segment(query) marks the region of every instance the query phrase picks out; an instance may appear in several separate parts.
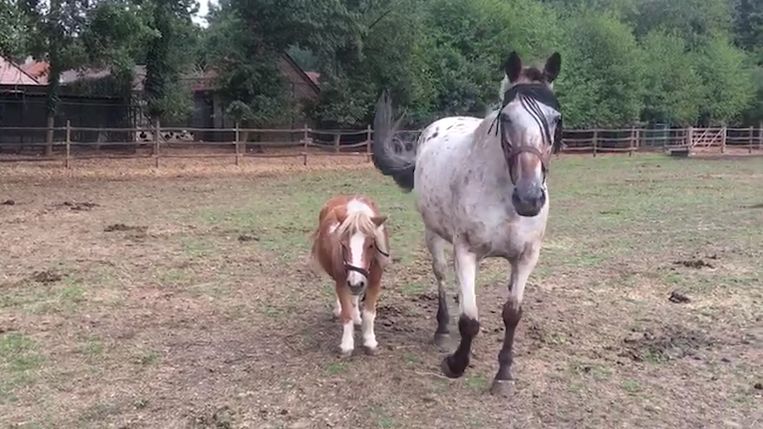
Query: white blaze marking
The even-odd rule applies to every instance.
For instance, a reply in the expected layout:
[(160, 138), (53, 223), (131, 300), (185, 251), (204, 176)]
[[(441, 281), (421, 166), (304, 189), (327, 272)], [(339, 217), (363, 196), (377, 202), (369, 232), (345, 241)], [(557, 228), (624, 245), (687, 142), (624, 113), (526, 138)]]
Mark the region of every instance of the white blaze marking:
[(329, 229), (329, 233), (332, 234), (335, 232), (339, 225), (339, 223), (336, 223), (336, 222), (331, 225), (330, 225)]
[(377, 343), (374, 331), (374, 325), (375, 317), (376, 313), (365, 310), (363, 311), (362, 326), (362, 331), (364, 346), (370, 349), (374, 349), (377, 347), (378, 343)]
[(347, 353), (351, 352), (354, 348), (354, 337), (353, 339), (354, 331), (354, 325), (352, 320), (351, 320), (344, 324), (343, 325), (343, 333), (340, 348), (342, 352)]
[[(365, 237), (362, 233), (357, 232), (351, 237), (350, 242), (351, 264), (356, 267), (360, 268), (364, 268), (363, 263), (363, 257)], [(356, 271), (349, 271), (348, 276), (348, 281), (354, 285), (359, 283), (365, 281), (365, 276)]]

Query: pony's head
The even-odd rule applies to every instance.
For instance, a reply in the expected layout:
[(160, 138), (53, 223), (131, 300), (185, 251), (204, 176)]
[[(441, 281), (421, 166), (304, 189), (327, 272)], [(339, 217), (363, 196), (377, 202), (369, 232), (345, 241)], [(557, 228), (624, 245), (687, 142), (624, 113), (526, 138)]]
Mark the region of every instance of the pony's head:
[(514, 188), (512, 196), (512, 202), (517, 213), (523, 216), (536, 216), (546, 203), (546, 176), (551, 153), (557, 150), (561, 144), (561, 109), (554, 93), (552, 83), (559, 74), (561, 65), (561, 57), (557, 52), (549, 57), (542, 70), (535, 67), (524, 67), (518, 53), (512, 51), (504, 66), (506, 75), (501, 88), (503, 99), (502, 106), (497, 118), (501, 143)]
[(341, 263), (346, 273), (347, 285), (353, 295), (362, 295), (368, 283), (368, 278), (371, 264), (378, 255), (387, 255), (386, 244), (382, 226), (386, 220), (386, 216), (375, 216), (368, 211), (368, 207), (358, 202), (359, 207), (352, 207), (357, 201), (350, 201), (346, 207), (338, 213), (337, 218), (340, 223), (334, 232), (339, 245)]

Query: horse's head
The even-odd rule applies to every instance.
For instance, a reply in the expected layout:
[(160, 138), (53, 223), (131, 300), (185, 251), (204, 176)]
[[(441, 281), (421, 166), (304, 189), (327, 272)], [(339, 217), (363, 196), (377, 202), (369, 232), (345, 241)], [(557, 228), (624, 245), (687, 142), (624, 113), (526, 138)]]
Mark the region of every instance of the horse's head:
[(337, 216), (340, 223), (335, 232), (336, 236), (340, 246), (341, 262), (346, 273), (347, 285), (353, 295), (362, 295), (368, 283), (368, 277), (372, 261), (376, 258), (378, 253), (385, 254), (386, 250), (376, 247), (384, 242), (383, 233), (381, 227), (386, 220), (386, 216), (372, 216), (361, 210), (354, 211), (344, 210)]
[(518, 214), (531, 217), (538, 214), (546, 202), (546, 176), (552, 151), (556, 151), (561, 143), (561, 113), (559, 104), (553, 91), (552, 83), (559, 73), (561, 65), (561, 56), (556, 52), (548, 58), (543, 70), (533, 67), (524, 67), (517, 52), (512, 52), (505, 64), (506, 77), (502, 85), (503, 101), (498, 118), (500, 138), (514, 190), (512, 196), (512, 202)]

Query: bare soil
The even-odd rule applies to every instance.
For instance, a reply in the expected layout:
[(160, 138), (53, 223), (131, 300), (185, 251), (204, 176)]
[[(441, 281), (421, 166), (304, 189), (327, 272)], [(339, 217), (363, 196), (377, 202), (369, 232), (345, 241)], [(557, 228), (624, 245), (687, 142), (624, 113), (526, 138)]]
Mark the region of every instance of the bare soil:
[[(724, 160), (679, 160), (660, 155), (596, 157), (566, 156), (554, 160), (551, 182), (551, 220), (540, 263), (527, 288), (524, 315), (518, 330), (514, 393), (508, 400), (487, 394), (503, 333), (500, 310), (506, 295), (507, 264), (498, 260), (483, 261), (477, 285), (482, 327), (471, 364), (463, 378), (449, 381), (438, 372), (441, 355), (431, 341), (435, 325), (436, 291), (413, 200), (356, 157), (302, 166), (301, 161), (257, 160), (238, 167), (226, 163), (184, 161), (156, 168), (131, 161), (81, 161), (70, 171), (57, 165), (15, 164), (0, 167), (0, 201), (15, 201), (0, 209), (0, 427), (49, 428), (329, 428), (762, 427), (763, 363), (762, 333), (763, 218), (760, 210), (763, 158)], [(375, 198), (389, 217), (395, 262), (386, 273), (376, 327), (381, 353), (368, 357), (359, 349), (350, 359), (340, 359), (336, 353), (342, 329), (331, 318), (332, 290), (328, 280), (312, 271), (307, 262), (308, 240), (322, 202), (335, 193), (363, 192)], [(671, 298), (677, 293), (689, 299), (678, 304)]]

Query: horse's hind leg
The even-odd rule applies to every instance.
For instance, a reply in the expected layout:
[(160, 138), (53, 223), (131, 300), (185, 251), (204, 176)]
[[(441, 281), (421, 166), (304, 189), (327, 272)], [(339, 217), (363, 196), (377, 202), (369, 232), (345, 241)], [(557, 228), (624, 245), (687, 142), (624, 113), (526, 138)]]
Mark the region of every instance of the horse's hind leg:
[(522, 304), (525, 285), (538, 260), (539, 254), (539, 249), (533, 249), (524, 254), (516, 261), (511, 261), (512, 269), (509, 286), (510, 293), (508, 299), (504, 305), (502, 314), (505, 326), (505, 335), (503, 345), (498, 355), (499, 367), (491, 388), (491, 393), (506, 396), (510, 394), (513, 387), (513, 377), (511, 371), (513, 360), (513, 347), (515, 330), (522, 316)]
[(445, 251), (447, 243), (444, 239), (431, 230), (427, 229), (425, 235), (427, 246), (432, 257), (432, 266), (438, 287), (438, 296), (437, 325), (436, 331), (434, 337), (434, 342), (439, 348), (444, 349), (449, 346), (450, 335), (449, 332), (449, 322), (450, 320), (447, 301), (446, 280), (447, 261)]
[(446, 376), (453, 378), (461, 377), (469, 363), (473, 338), (478, 334), (480, 327), (478, 316), (476, 301), (475, 283), (478, 260), (476, 254), (470, 251), (466, 246), (455, 245), (455, 257), (460, 293), (459, 299), (460, 309), (460, 314), (458, 326), (461, 337), (459, 345), (455, 352), (443, 360), (441, 367)]

